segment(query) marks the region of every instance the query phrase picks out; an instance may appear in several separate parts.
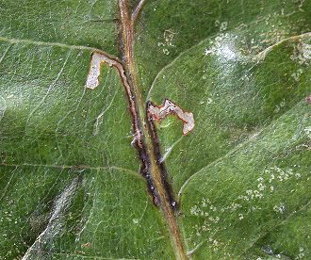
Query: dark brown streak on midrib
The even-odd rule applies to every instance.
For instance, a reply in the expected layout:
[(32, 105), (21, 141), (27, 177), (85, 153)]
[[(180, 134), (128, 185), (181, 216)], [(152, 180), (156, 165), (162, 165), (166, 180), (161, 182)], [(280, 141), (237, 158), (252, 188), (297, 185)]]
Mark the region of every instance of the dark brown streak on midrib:
[(161, 150), (160, 146), (160, 142), (157, 133), (153, 118), (149, 111), (149, 105), (150, 107), (151, 103), (149, 100), (146, 105), (146, 115), (148, 124), (149, 132), (150, 133), (153, 146), (153, 150), (156, 160), (158, 166), (160, 170), (160, 174), (162, 184), (164, 189), (166, 190), (167, 196), (169, 203), (174, 211), (177, 210), (177, 205), (178, 207), (176, 200), (174, 199), (172, 187), (168, 180), (167, 172), (165, 164), (162, 160)]
[(167, 179), (167, 175), (165, 165), (161, 161), (161, 156), (159, 142), (152, 119), (148, 113), (148, 107), (143, 100), (140, 88), (137, 82), (133, 49), (134, 41), (134, 23), (143, 4), (144, 3), (140, 2), (133, 15), (129, 15), (127, 0), (119, 0), (119, 5), (121, 20), (121, 38), (123, 50), (123, 61), (127, 82), (129, 85), (128, 97), (130, 109), (132, 117), (135, 139), (135, 144), (142, 162), (142, 167), (141, 172), (147, 181), (149, 191), (153, 197), (154, 203), (160, 207), (164, 215), (171, 234), (171, 238), (174, 248), (176, 259), (187, 259), (184, 249), (179, 228), (178, 227), (174, 210), (176, 209), (176, 203), (173, 197), (172, 189)]
[(138, 105), (142, 99), (140, 93), (137, 88), (135, 82), (135, 77), (132, 76), (134, 72), (130, 69), (133, 68), (133, 51), (131, 47), (133, 40), (133, 23), (127, 11), (127, 7), (125, 2), (120, 2), (121, 24), (121, 37), (124, 56), (123, 58), (124, 70), (126, 74), (123, 80), (129, 87), (128, 96), (132, 118), (134, 134), (134, 139), (133, 143), (137, 149), (142, 163), (141, 169), (141, 173), (147, 181), (148, 186), (148, 190), (152, 196), (155, 204), (158, 205), (159, 201), (158, 197), (155, 191), (155, 187), (153, 183), (149, 169), (150, 169), (150, 160), (147, 149), (145, 143), (143, 139), (143, 133), (140, 120), (139, 105)]

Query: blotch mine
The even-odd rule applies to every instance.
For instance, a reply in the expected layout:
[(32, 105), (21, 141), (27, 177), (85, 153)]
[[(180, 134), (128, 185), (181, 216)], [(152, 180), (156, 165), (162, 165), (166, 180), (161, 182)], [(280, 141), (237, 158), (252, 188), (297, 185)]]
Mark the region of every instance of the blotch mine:
[(103, 54), (96, 52), (94, 52), (92, 56), (91, 61), (90, 67), (86, 82), (86, 87), (90, 89), (95, 89), (99, 84), (99, 78), (101, 70), (101, 66), (103, 63), (107, 63), (110, 67), (114, 65), (114, 61), (108, 58)]
[(189, 112), (185, 112), (176, 104), (168, 99), (165, 99), (165, 100), (162, 106), (160, 106), (154, 105), (151, 101), (148, 108), (148, 112), (151, 116), (154, 121), (159, 121), (165, 118), (167, 115), (172, 114), (176, 114), (179, 119), (183, 121), (184, 126), (183, 127), (183, 134), (186, 135), (191, 131), (193, 130), (195, 124), (194, 122), (194, 118), (193, 113)]

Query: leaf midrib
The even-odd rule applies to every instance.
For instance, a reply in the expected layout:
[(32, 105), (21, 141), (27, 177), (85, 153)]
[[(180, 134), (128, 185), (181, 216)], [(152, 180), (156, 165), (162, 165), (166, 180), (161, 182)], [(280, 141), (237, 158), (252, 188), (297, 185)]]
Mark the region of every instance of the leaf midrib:
[[(85, 46), (75, 45), (71, 45), (60, 43), (54, 43), (48, 42), (36, 41), (25, 39), (14, 39), (4, 37), (0, 37), (0, 41), (7, 42), (13, 44), (31, 44), (41, 46), (48, 46), (65, 48), (69, 49), (84, 50), (103, 53), (103, 51), (99, 49), (91, 47)], [(187, 180), (191, 179), (205, 168), (213, 165), (224, 158), (228, 156), (236, 151), (241, 149), (248, 143), (255, 139), (265, 130), (276, 121), (274, 120), (268, 125), (262, 129), (258, 135), (254, 136), (230, 150), (228, 153), (212, 162), (195, 173)], [(182, 52), (172, 61), (168, 64), (163, 67), (158, 73), (154, 79), (150, 89), (150, 92), (156, 83), (158, 78), (166, 69), (170, 67), (184, 54), (206, 41), (209, 37), (204, 39), (199, 43), (193, 46)], [(263, 53), (268, 53), (271, 49), (288, 40), (294, 39), (307, 36), (311, 36), (310, 32), (296, 36), (292, 36), (270, 46), (263, 51), (253, 56), (261, 55), (259, 54)], [(37, 167), (70, 168), (76, 168), (76, 166), (66, 166), (44, 165), (30, 165), (23, 164), (21, 165), (16, 165), (14, 167), (25, 166)], [(82, 169), (103, 169), (120, 168), (115, 166), (107, 167), (102, 167), (82, 166)], [(128, 169), (122, 169), (128, 173), (131, 171), (131, 174), (141, 177), (140, 175), (133, 171)], [(283, 113), (279, 118), (286, 113), (290, 111), (293, 107)], [(303, 208), (310, 204), (310, 200)], [(1, 166), (13, 166), (15, 165), (0, 165)], [(181, 187), (181, 189), (179, 193), (183, 192)], [(278, 225), (278, 226), (287, 220), (287, 219)], [(255, 244), (257, 240), (253, 243)], [(106, 257), (102, 259), (107, 259)], [(109, 55), (105, 53), (105, 55)]]

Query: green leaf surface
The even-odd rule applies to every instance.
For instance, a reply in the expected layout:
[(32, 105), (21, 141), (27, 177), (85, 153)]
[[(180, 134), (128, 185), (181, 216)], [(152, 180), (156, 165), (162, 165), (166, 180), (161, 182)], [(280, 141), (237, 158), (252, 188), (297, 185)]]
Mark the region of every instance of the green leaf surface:
[[(165, 99), (170, 99), (185, 111), (194, 113), (195, 130), (183, 136), (182, 122), (172, 115), (156, 123), (162, 157), (168, 173), (168, 179), (179, 207), (175, 215), (188, 259), (311, 259), (311, 211), (311, 104), (305, 100), (311, 93), (311, 1), (185, 1), (147, 1), (136, 23), (135, 44), (135, 60), (143, 99), (161, 105)], [(146, 181), (140, 174), (140, 159), (133, 144), (132, 121), (123, 81), (115, 67), (102, 66), (98, 88), (91, 90), (85, 87), (92, 54), (98, 49), (122, 59), (120, 52), (123, 43), (119, 39), (120, 16), (117, 1), (0, 1), (0, 154), (1, 160), (0, 171), (0, 259), (176, 259), (176, 248), (171, 244), (172, 237), (167, 220), (148, 192)], [(135, 8), (136, 0), (130, 4)]]

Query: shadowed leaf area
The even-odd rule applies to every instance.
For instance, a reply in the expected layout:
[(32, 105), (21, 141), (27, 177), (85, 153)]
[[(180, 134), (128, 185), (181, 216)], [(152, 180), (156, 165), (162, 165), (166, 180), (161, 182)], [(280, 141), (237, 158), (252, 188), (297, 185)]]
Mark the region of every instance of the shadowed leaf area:
[[(189, 134), (183, 136), (182, 123), (174, 116), (168, 116), (160, 122), (155, 122), (161, 150), (175, 198), (179, 205), (176, 217), (184, 248), (189, 259), (311, 259), (311, 191), (311, 104), (305, 100), (311, 93), (311, 0), (277, 1), (238, 0), (182, 1), (147, 0), (136, 22), (135, 31), (135, 66), (144, 99), (160, 106), (166, 98), (194, 115), (195, 127)], [(93, 47), (121, 58), (119, 32), (119, 11), (117, 1), (100, 0), (96, 1), (0, 1), (0, 191), (0, 259), (175, 259), (176, 254), (166, 220), (148, 192), (145, 179), (140, 176), (140, 160), (133, 145), (132, 121), (123, 84), (116, 68), (102, 65), (98, 88), (92, 90), (85, 88)], [(139, 1), (132, 1), (129, 5), (134, 9)]]

